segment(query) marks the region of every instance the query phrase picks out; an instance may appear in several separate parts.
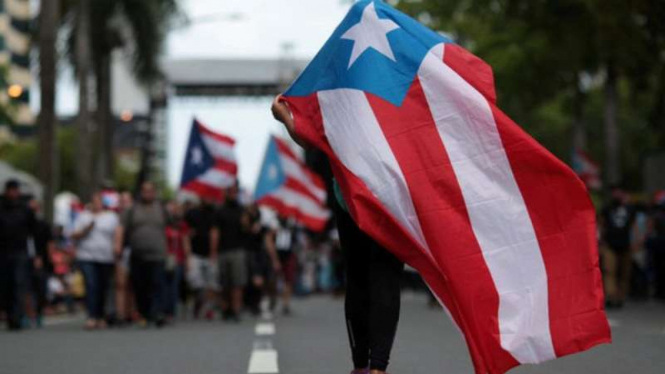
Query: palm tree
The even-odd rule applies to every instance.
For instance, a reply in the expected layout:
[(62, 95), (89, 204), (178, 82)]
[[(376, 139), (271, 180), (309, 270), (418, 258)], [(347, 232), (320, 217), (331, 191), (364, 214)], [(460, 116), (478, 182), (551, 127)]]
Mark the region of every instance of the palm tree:
[[(112, 178), (114, 169), (112, 147), (114, 131), (113, 117), (111, 111), (111, 59), (114, 50), (122, 48), (133, 56), (133, 72), (136, 78), (146, 86), (147, 91), (151, 92), (151, 86), (162, 77), (159, 60), (171, 21), (178, 12), (178, 0), (95, 0), (94, 7), (85, 9), (86, 17), (79, 17), (79, 13), (84, 11), (81, 4), (90, 0), (68, 0), (78, 2), (78, 7), (69, 6), (70, 11), (76, 14), (75, 32), (71, 33), (70, 46), (85, 44), (89, 47), (90, 56), (82, 56), (77, 53), (69, 56), (77, 66), (82, 62), (93, 69), (96, 82), (97, 96), (96, 134), (80, 132), (80, 136), (88, 144), (94, 144), (99, 151), (94, 155), (80, 155), (91, 162), (81, 168), (81, 172), (92, 178), (86, 182), (92, 185)], [(82, 35), (78, 28), (86, 18), (89, 20), (89, 33), (90, 39), (82, 41), (78, 40)], [(88, 92), (81, 87), (82, 96)], [(79, 79), (82, 74), (79, 69)]]
[(57, 163), (56, 149), (56, 116), (55, 109), (56, 89), (56, 66), (57, 62), (56, 49), (56, 42), (59, 19), (59, 0), (50, 0), (42, 3), (39, 19), (39, 48), (41, 100), (41, 111), (38, 119), (39, 139), (39, 174), (44, 187), (44, 212), (47, 220), (52, 221), (53, 217), (53, 204), (55, 191)]
[(77, 120), (78, 139), (77, 150), (77, 182), (80, 198), (87, 202), (91, 196), (93, 189), (94, 155), (93, 131), (94, 130), (90, 108), (90, 70), (92, 54), (90, 32), (91, 28), (90, 5), (90, 0), (79, 0), (76, 9), (76, 29), (71, 35), (75, 35), (75, 56), (77, 75), (79, 86), (79, 114)]

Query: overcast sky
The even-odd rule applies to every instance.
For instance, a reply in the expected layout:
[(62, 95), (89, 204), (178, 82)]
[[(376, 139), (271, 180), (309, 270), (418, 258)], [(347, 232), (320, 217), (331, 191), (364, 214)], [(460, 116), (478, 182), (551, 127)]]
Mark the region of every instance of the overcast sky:
[[(292, 45), (291, 57), (312, 58), (332, 33), (347, 12), (351, 2), (343, 0), (183, 0), (184, 8), (193, 23), (191, 27), (173, 32), (168, 41), (168, 58), (276, 58), (284, 55), (283, 45)], [(248, 99), (229, 98), (225, 99), (212, 99), (176, 98), (169, 103), (169, 180), (174, 185), (178, 185), (192, 117), (196, 116), (210, 127), (236, 138), (241, 184), (252, 191), (255, 185), (269, 135), (273, 133), (284, 135), (280, 125), (273, 120), (269, 112), (270, 98)]]

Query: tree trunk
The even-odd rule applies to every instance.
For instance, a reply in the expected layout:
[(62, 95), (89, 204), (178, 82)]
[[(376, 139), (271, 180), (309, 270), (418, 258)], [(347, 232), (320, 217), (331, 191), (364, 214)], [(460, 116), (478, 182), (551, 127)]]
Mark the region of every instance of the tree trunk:
[(97, 123), (99, 127), (98, 138), (99, 149), (98, 170), (97, 174), (98, 178), (98, 182), (103, 181), (109, 181), (113, 179), (114, 171), (113, 148), (114, 128), (113, 119), (111, 111), (111, 54), (100, 57), (96, 67), (96, 72), (98, 96), (97, 115), (98, 113)]
[(574, 150), (586, 150), (587, 142), (586, 130), (584, 120), (584, 108), (586, 97), (580, 86), (581, 84), (579, 77), (576, 83), (572, 106), (573, 108), (573, 146)]
[(607, 65), (605, 88), (604, 119), (605, 147), (606, 152), (605, 159), (605, 171), (607, 186), (618, 185), (621, 181), (620, 135), (617, 118), (618, 95), (617, 90), (618, 73), (614, 63), (611, 59)]
[(56, 65), (57, 61), (56, 48), (56, 43), (59, 20), (59, 0), (50, 0), (42, 3), (39, 19), (39, 51), (41, 102), (41, 108), (38, 120), (39, 142), (39, 175), (44, 187), (44, 211), (45, 217), (49, 222), (53, 222), (54, 208), (54, 198), (56, 190), (56, 174), (58, 157), (57, 152), (56, 136), (57, 122), (55, 105), (56, 95)]
[(79, 197), (84, 201), (89, 201), (93, 190), (93, 167), (94, 163), (93, 142), (94, 144), (92, 119), (90, 111), (90, 87), (89, 83), (91, 59), (90, 26), (90, 0), (78, 0), (77, 19), (76, 52), (77, 72), (79, 87), (79, 114), (77, 120), (78, 139), (77, 154), (77, 166), (76, 170), (77, 176), (77, 182)]
[(660, 65), (660, 69), (656, 91), (656, 95), (650, 117), (650, 124), (657, 137), (657, 143), (656, 145), (658, 149), (665, 149), (665, 60)]

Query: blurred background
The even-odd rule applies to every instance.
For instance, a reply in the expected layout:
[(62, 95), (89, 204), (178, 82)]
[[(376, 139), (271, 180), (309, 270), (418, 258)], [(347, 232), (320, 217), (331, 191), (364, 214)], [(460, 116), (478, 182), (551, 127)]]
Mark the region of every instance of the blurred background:
[[(271, 136), (289, 137), (269, 111), (273, 97), (286, 89), (311, 60), (347, 12), (353, 1), (239, 0), (0, 0), (0, 185), (17, 180), (25, 199), (39, 202), (39, 214), (61, 242), (64, 259), (46, 259), (67, 264), (64, 274), (47, 274), (63, 283), (50, 285), (48, 313), (57, 315), (78, 310), (67, 300), (84, 298), (83, 281), (75, 265), (75, 240), (66, 236), (74, 233), (76, 215), (88, 207), (96, 192), (105, 192), (113, 209), (122, 211), (122, 196), (138, 198), (146, 181), (154, 182), (160, 201), (169, 202), (170, 213), (196, 209), (200, 199), (180, 190), (193, 119), (198, 119), (210, 129), (236, 139), (237, 176), (243, 198), (252, 196), (260, 179), (265, 150)], [(611, 320), (618, 325), (633, 326), (627, 336), (650, 361), (658, 356), (649, 349), (663, 343), (662, 306), (651, 301), (665, 296), (665, 229), (659, 227), (665, 203), (665, 4), (664, 0), (395, 0), (388, 2), (472, 52), (493, 66), (499, 107), (556, 156), (572, 167), (586, 184), (598, 211), (603, 235), (611, 230), (620, 230), (630, 242), (630, 255), (611, 260), (620, 263), (608, 272), (616, 294), (607, 306), (618, 309), (630, 299), (637, 310)], [(293, 230), (292, 249), (298, 258), (292, 288), (296, 294), (331, 293), (343, 295), (343, 267), (334, 225), (329, 224), (322, 234), (286, 221), (290, 218), (262, 208), (261, 224), (269, 231)], [(327, 180), (330, 176), (326, 160), (314, 152), (306, 152), (290, 144), (306, 165)], [(419, 322), (434, 317), (415, 310), (406, 325), (426, 335), (427, 329)], [(318, 315), (340, 306), (318, 301), (300, 306)], [(587, 362), (574, 360), (546, 368), (542, 372), (567, 372)], [(405, 285), (423, 295), (428, 295), (415, 273), (407, 273)], [(648, 365), (644, 372), (662, 370)], [(599, 367), (613, 373), (611, 366)], [(615, 222), (618, 213), (624, 222)]]

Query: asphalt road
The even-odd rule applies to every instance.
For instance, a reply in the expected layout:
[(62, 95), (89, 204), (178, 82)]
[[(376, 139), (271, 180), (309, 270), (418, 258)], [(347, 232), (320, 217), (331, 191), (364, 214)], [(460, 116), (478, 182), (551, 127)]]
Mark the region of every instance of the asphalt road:
[[(344, 329), (342, 301), (327, 297), (315, 297), (296, 302), (292, 317), (258, 318), (245, 317), (241, 324), (225, 324), (221, 322), (180, 322), (163, 330), (131, 328), (92, 332), (83, 331), (81, 319), (51, 319), (44, 329), (16, 333), (0, 332), (0, 374), (134, 374), (245, 374), (272, 373), (301, 374), (347, 374), (350, 368), (349, 353)], [(596, 348), (590, 351), (537, 366), (526, 366), (515, 369), (510, 373), (563, 374), (583, 373), (588, 374), (665, 374), (665, 304), (629, 304), (624, 310), (608, 314), (613, 328), (614, 343)], [(441, 310), (428, 308), (424, 297), (406, 293), (403, 298), (403, 310), (390, 372), (409, 374), (448, 373), (452, 374), (473, 373), (466, 348), (459, 334)]]

